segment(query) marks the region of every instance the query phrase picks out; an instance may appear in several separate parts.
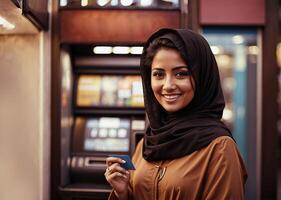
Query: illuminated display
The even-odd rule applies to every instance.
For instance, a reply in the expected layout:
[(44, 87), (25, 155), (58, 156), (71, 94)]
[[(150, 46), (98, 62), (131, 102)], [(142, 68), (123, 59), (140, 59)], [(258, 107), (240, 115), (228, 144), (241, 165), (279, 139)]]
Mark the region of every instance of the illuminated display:
[(140, 76), (133, 75), (121, 76), (97, 75), (84, 75), (79, 77), (78, 85), (77, 98), (77, 106), (107, 106), (130, 107), (144, 107), (143, 96), (142, 85)]
[(129, 152), (130, 120), (126, 119), (114, 117), (102, 117), (100, 118), (92, 118), (87, 120), (86, 124), (85, 131), (84, 150), (88, 151), (113, 152)]

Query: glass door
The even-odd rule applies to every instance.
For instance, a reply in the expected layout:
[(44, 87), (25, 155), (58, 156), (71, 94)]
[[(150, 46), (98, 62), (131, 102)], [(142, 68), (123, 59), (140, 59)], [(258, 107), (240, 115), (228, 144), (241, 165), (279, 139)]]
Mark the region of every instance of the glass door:
[(216, 58), (220, 73), (222, 86), (226, 103), (223, 115), (223, 121), (228, 125), (232, 132), (246, 165), (248, 173), (248, 177), (246, 189), (246, 199), (256, 199), (256, 192), (257, 152), (258, 150), (257, 143), (257, 78), (258, 58), (260, 54), (260, 48), (258, 44), (258, 33), (256, 28), (243, 28), (209, 27), (203, 28), (203, 34), (208, 41)]

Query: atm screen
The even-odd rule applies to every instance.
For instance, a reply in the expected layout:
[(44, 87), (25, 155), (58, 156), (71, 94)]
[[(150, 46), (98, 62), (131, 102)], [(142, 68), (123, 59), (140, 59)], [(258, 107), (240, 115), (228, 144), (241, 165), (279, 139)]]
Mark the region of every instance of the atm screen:
[(129, 152), (130, 121), (129, 119), (113, 117), (102, 117), (100, 118), (92, 118), (87, 120), (85, 126), (84, 152), (85, 151), (111, 152)]
[(80, 107), (91, 106), (106, 106), (129, 107), (144, 107), (141, 77), (136, 75), (128, 75), (124, 76), (120, 75), (80, 75), (78, 81), (77, 94), (76, 101), (76, 105)]

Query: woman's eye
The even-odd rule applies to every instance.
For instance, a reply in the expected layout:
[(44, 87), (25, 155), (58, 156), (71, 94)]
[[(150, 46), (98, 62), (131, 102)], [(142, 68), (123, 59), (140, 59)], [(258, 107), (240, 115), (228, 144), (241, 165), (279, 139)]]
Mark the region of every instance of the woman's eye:
[(160, 78), (164, 76), (164, 73), (162, 72), (156, 71), (152, 73), (152, 76), (158, 78)]
[(181, 77), (184, 78), (185, 78), (185, 77), (190, 75), (190, 72), (188, 71), (181, 71), (176, 73), (176, 77), (180, 77), (181, 79)]

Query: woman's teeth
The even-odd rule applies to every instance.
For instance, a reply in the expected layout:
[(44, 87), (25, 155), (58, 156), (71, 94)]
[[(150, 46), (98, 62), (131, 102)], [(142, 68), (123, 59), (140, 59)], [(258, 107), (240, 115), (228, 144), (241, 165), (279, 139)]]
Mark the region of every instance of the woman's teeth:
[(164, 99), (171, 100), (175, 100), (181, 95), (162, 95), (166, 98)]

